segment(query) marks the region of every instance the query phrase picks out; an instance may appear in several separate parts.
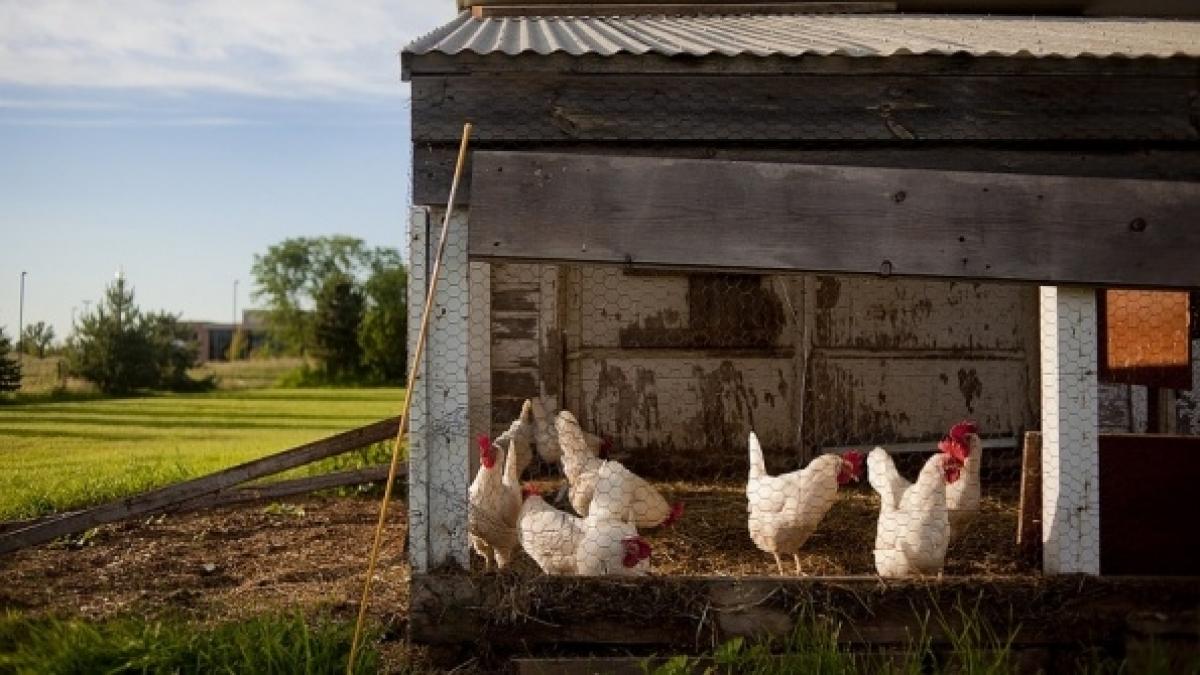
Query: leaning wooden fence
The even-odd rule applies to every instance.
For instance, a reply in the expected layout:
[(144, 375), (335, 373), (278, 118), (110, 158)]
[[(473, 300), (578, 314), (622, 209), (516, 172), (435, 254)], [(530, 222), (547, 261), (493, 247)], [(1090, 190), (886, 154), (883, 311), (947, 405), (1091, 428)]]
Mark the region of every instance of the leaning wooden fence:
[(386, 478), (388, 466), (384, 465), (289, 480), (263, 485), (242, 485), (249, 482), (393, 438), (397, 433), (399, 418), (390, 418), (200, 477), (86, 509), (23, 522), (0, 524), (0, 555), (43, 543), (106, 523), (163, 512), (182, 512), (304, 493), (341, 486), (377, 482)]

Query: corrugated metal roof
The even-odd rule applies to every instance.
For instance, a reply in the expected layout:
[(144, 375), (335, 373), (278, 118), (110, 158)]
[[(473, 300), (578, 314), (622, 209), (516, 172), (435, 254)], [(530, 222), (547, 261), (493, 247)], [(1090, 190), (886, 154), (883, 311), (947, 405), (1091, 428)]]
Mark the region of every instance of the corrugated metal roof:
[(970, 54), (976, 56), (1034, 57), (1149, 57), (1200, 56), (1200, 21), (1153, 19), (1109, 19), (1062, 17), (996, 17), (953, 15), (782, 15), (700, 16), (528, 17), (475, 19), (465, 12), (451, 22), (409, 45), (405, 51), (411, 54), (530, 54), (611, 55), (624, 54), (759, 56), (836, 55), (858, 57)]

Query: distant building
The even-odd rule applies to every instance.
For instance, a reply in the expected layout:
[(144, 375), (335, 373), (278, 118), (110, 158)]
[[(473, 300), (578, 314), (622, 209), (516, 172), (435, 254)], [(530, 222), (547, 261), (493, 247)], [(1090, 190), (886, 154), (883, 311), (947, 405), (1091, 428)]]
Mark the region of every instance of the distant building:
[(264, 346), (268, 340), (266, 313), (264, 310), (249, 309), (243, 311), (241, 324), (236, 324), (201, 321), (183, 321), (183, 325), (189, 328), (198, 347), (197, 363), (228, 360), (229, 352), (235, 330), (240, 329), (246, 331), (248, 350), (252, 352)]

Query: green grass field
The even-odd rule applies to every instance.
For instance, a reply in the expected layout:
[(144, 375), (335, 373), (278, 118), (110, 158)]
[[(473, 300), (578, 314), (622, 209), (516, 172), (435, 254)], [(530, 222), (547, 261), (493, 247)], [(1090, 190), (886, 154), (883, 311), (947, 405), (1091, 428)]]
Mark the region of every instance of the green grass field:
[(219, 391), (202, 394), (159, 395), (137, 398), (0, 404), (0, 520), (26, 518), (101, 502), (210, 472), (399, 413), (402, 389), (375, 389), (294, 389)]

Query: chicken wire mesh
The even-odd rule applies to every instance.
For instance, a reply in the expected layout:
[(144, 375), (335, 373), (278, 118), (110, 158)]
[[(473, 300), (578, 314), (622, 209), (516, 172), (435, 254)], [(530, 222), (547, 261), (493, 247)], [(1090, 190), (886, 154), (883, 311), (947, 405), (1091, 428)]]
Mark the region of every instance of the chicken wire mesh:
[[(435, 305), (430, 354), (414, 409), (414, 465), (412, 492), (414, 561), (454, 561), (482, 570), (501, 566), (517, 573), (655, 575), (1017, 574), (1037, 571), (1022, 560), (1016, 544), (1023, 431), (1040, 428), (1044, 393), (1038, 379), (1046, 344), (1045, 298), (1032, 286), (799, 274), (775, 275), (645, 271), (611, 266), (468, 263), (462, 246), (450, 250), (448, 282)], [(1066, 429), (1096, 427), (1064, 402)], [(432, 245), (414, 234), (414, 257)], [(414, 258), (413, 281), (424, 285), (420, 261)]]
[[(472, 392), (490, 389), (487, 429), (472, 423), (476, 461), (471, 491), (470, 541), (482, 569), (497, 565), (553, 574), (803, 574), (916, 573), (957, 572), (1019, 572), (1015, 543), (1021, 431), (1037, 426), (1037, 301), (1035, 289), (1010, 286), (799, 275), (652, 272), (601, 266), (494, 264), (488, 266), (486, 293), (490, 341), (470, 356)], [(925, 558), (904, 569), (875, 553), (911, 544)], [(977, 425), (959, 427), (950, 444), (940, 442), (964, 419)], [(472, 316), (472, 331), (482, 331), (483, 319)]]

